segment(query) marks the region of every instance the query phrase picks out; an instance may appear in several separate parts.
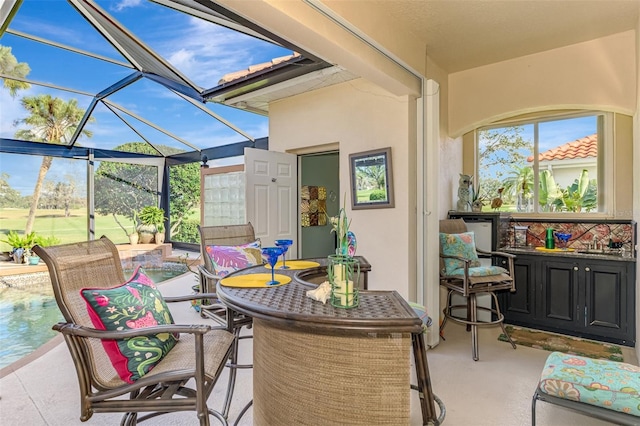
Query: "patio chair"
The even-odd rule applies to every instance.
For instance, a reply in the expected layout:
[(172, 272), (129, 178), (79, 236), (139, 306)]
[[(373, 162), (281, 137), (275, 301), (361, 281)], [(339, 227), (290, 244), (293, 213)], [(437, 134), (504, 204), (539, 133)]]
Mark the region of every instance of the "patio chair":
[[(467, 228), (463, 219), (448, 219), (440, 221), (440, 285), (448, 289), (446, 306), (443, 311), (444, 318), (440, 327), (441, 337), (448, 319), (467, 325), (467, 331), (471, 331), (472, 339), (472, 356), (475, 362), (479, 359), (478, 350), (478, 338), (477, 327), (484, 325), (499, 325), (514, 349), (517, 347), (504, 328), (504, 316), (501, 312), (498, 299), (494, 292), (504, 290), (515, 291), (515, 286), (513, 262), (514, 255), (502, 252), (480, 250), (476, 247), (472, 233), (467, 233)], [(499, 257), (506, 259), (506, 268), (494, 266), (481, 266), (478, 256), (494, 258)], [(492, 306), (488, 307), (477, 306), (477, 297), (478, 293), (487, 293), (491, 296)], [(457, 293), (466, 299), (466, 305), (453, 305), (452, 296)], [(452, 309), (466, 308), (467, 313), (464, 319), (452, 315)], [(489, 311), (492, 316), (489, 320), (485, 321), (478, 318), (478, 310)]]
[[(206, 294), (215, 294), (217, 282), (224, 276), (216, 272), (217, 265), (215, 265), (207, 249), (215, 246), (220, 247), (243, 246), (257, 242), (252, 224), (250, 222), (246, 224), (214, 226), (197, 226), (200, 236), (201, 254), (204, 264), (198, 266), (200, 292)], [(224, 326), (236, 336), (233, 351), (228, 366), (231, 368), (225, 405), (222, 412), (225, 416), (229, 411), (235, 387), (237, 369), (248, 369), (253, 368), (253, 364), (238, 364), (238, 347), (240, 340), (252, 338), (252, 335), (241, 335), (242, 327), (251, 328), (252, 324), (252, 318), (243, 314), (230, 310), (216, 298), (202, 300), (203, 305), (199, 306), (201, 317), (211, 319)], [(240, 419), (252, 403), (251, 401), (240, 413)], [(261, 259), (261, 255), (257, 251), (255, 255)], [(229, 267), (225, 272), (229, 272), (234, 269)]]
[[(117, 248), (109, 239), (103, 237), (98, 240), (54, 246), (45, 248), (37, 246), (33, 249), (47, 265), (57, 303), (66, 322), (59, 323), (52, 328), (63, 334), (75, 366), (80, 388), (81, 421), (88, 421), (94, 413), (113, 412), (124, 413), (121, 425), (131, 425), (170, 412), (195, 410), (200, 425), (209, 425), (209, 414), (215, 417), (226, 426), (228, 422), (223, 415), (208, 408), (207, 401), (234, 346), (234, 336), (223, 328), (206, 325), (175, 325), (165, 302), (187, 301), (193, 299), (194, 295), (164, 299), (151, 282), (138, 272), (135, 279), (125, 280)], [(138, 351), (123, 363), (114, 363), (114, 356), (126, 356), (125, 346)], [(132, 297), (140, 319), (125, 320)], [(120, 315), (117, 321), (101, 314), (109, 311)], [(147, 371), (145, 364), (152, 357), (157, 363)], [(162, 347), (164, 356), (157, 358), (152, 355)], [(125, 324), (129, 329), (114, 332), (114, 326), (121, 329)], [(122, 303), (122, 310), (114, 310), (117, 303)], [(134, 374), (130, 370), (139, 361)], [(115, 345), (122, 351), (114, 354)], [(103, 321), (102, 326), (96, 326), (96, 321)], [(151, 341), (161, 342), (154, 347)], [(155, 315), (161, 315), (166, 321), (161, 320)], [(166, 344), (171, 341), (173, 348)], [(143, 344), (148, 346), (138, 349)]]
[[(198, 266), (200, 293), (215, 294), (217, 282), (223, 277), (216, 273), (212, 260), (207, 251), (207, 246), (237, 246), (251, 243), (256, 241), (254, 229), (251, 223), (239, 225), (213, 226), (198, 226), (198, 230), (200, 234), (201, 254), (204, 264)], [(251, 318), (238, 314), (234, 314), (231, 323), (227, 317), (227, 308), (216, 299), (210, 299), (208, 300), (203, 300), (203, 304), (200, 308), (200, 312), (202, 316), (212, 319), (220, 324), (231, 327), (230, 329), (238, 329), (245, 325), (251, 326)]]

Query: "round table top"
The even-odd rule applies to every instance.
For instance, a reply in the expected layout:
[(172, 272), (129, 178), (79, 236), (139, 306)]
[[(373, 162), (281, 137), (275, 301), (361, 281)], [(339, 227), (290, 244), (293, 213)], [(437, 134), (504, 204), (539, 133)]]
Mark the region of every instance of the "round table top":
[[(397, 291), (360, 291), (360, 301), (359, 306), (347, 309), (334, 307), (328, 302), (324, 304), (307, 297), (306, 292), (318, 285), (299, 278), (311, 272), (319, 275), (326, 268), (327, 258), (312, 259), (322, 266), (308, 270), (278, 269), (276, 273), (289, 276), (293, 279), (288, 284), (274, 287), (246, 288), (222, 286), (218, 281), (216, 292), (219, 298), (226, 306), (236, 311), (252, 317), (271, 321), (275, 324), (289, 328), (302, 328), (310, 330), (329, 330), (333, 333), (396, 333), (401, 332), (422, 333), (422, 322), (415, 312)], [(269, 271), (263, 264), (233, 272), (228, 276), (262, 273)]]

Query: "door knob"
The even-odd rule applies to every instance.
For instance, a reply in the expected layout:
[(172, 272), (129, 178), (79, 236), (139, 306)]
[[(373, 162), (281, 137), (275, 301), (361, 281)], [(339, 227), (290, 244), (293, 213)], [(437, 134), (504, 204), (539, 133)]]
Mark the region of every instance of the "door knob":
[(574, 271), (578, 271), (579, 268), (576, 266), (574, 266), (573, 269)]
[(585, 271), (588, 271), (586, 272), (590, 271), (590, 268), (589, 267), (585, 267)]

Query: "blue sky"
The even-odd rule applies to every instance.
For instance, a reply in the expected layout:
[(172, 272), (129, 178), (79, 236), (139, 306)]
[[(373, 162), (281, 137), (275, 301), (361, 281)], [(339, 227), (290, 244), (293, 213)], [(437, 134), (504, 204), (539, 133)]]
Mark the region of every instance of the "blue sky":
[[(293, 53), (290, 49), (281, 48), (154, 3), (140, 0), (97, 0), (98, 5), (197, 85), (206, 89), (216, 86), (224, 74), (245, 69), (250, 66)], [(156, 83), (142, 79), (108, 99), (200, 148), (214, 147), (247, 139)], [(0, 40), (0, 45), (9, 46), (19, 62), (27, 62), (31, 68), (29, 79), (86, 92), (93, 96), (133, 72), (133, 70), (5, 33)], [(123, 62), (127, 61), (65, 0), (25, 0), (8, 28)], [(17, 129), (13, 122), (28, 116), (18, 101), (22, 97), (48, 93), (66, 100), (74, 98), (83, 109), (89, 105), (92, 97), (33, 85), (30, 90), (20, 92), (13, 100), (5, 90), (0, 91), (0, 137), (13, 138)], [(94, 111), (95, 122), (86, 127), (94, 133), (92, 139), (80, 139), (78, 145), (111, 148), (122, 143), (142, 140), (105, 107), (101, 106)], [(207, 108), (226, 119), (254, 138), (268, 136), (268, 121), (266, 117), (207, 102)], [(40, 158), (21, 157), (20, 164), (0, 158), (0, 170), (11, 175), (10, 183), (24, 192), (30, 192), (28, 181), (33, 180), (24, 174), (24, 170), (37, 170)], [(128, 116), (128, 120), (151, 141), (187, 150), (191, 149)]]

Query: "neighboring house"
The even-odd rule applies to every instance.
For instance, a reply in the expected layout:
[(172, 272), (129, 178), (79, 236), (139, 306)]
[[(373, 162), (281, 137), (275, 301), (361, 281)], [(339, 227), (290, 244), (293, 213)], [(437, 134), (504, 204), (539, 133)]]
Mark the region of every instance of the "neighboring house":
[[(579, 178), (583, 170), (587, 170), (589, 179), (597, 179), (597, 159), (598, 147), (597, 134), (593, 134), (559, 146), (546, 151), (539, 154), (539, 170), (549, 170), (552, 174), (557, 185), (563, 189), (572, 184), (575, 180)], [(533, 157), (531, 156), (527, 158), (528, 163), (533, 161)]]

